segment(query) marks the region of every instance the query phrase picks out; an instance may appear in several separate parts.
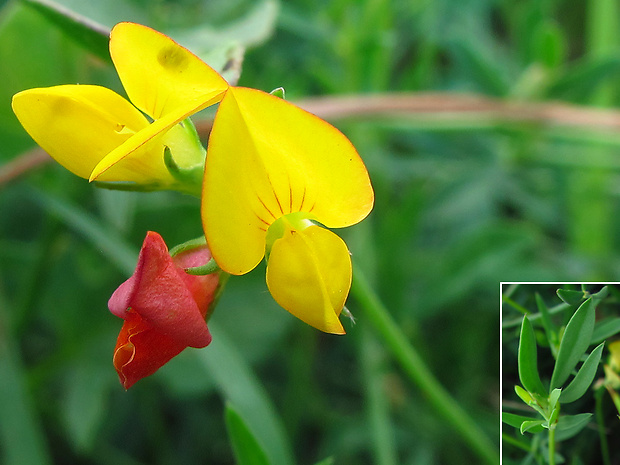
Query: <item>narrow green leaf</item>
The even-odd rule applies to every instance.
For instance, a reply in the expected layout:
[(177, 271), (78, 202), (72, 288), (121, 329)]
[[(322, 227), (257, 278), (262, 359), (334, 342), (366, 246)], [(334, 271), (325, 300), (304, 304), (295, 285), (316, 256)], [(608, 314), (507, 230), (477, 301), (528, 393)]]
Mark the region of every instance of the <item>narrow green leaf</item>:
[(534, 433), (542, 431), (544, 427), (542, 426), (545, 421), (546, 420), (535, 420), (531, 421), (524, 421), (521, 426), (520, 429), (521, 434), (523, 434), (528, 431), (531, 433)]
[(563, 391), (560, 400), (563, 403), (569, 403), (578, 399), (585, 394), (594, 379), (601, 356), (604, 345), (604, 341), (593, 350), (583, 364), (575, 377), (568, 386)]
[(561, 386), (567, 379), (581, 357), (585, 352), (590, 343), (595, 321), (595, 306), (591, 298), (583, 303), (577, 310), (570, 320), (564, 332), (560, 345), (556, 362), (551, 379), (551, 389)]
[(548, 94), (552, 97), (560, 97), (577, 99), (589, 97), (593, 89), (613, 76), (617, 74), (620, 69), (620, 57), (616, 54), (612, 54), (608, 56), (597, 58), (585, 58), (569, 68), (566, 72), (559, 76), (557, 80), (548, 87)]
[(518, 370), (521, 383), (529, 392), (538, 394), (546, 397), (547, 393), (540, 379), (537, 366), (537, 358), (536, 337), (532, 326), (527, 317), (524, 317), (522, 325), (518, 351)]
[(540, 23), (534, 31), (532, 39), (533, 44), (533, 54), (537, 60), (550, 69), (554, 69), (563, 63), (566, 53), (566, 41), (562, 29), (554, 22), (548, 20)]
[(587, 424), (592, 416), (592, 413), (581, 413), (583, 414), (571, 415), (567, 415), (560, 417), (556, 429), (556, 441), (560, 441), (568, 439), (579, 433)]
[(1, 309), (0, 320), (0, 367), (0, 445), (0, 462), (6, 465), (47, 465), (52, 463), (41, 422), (35, 407), (35, 401), (29, 391), (26, 378), (17, 343), (10, 335), (5, 324), (6, 319), (3, 314), (5, 309)]
[(90, 19), (78, 14), (63, 6), (48, 0), (24, 0), (22, 2), (31, 7), (60, 29), (78, 44), (106, 62), (111, 63), (108, 45), (110, 31), (105, 26), (101, 25)]
[(131, 275), (135, 267), (138, 251), (129, 245), (120, 235), (104, 224), (96, 217), (77, 206), (50, 194), (39, 191), (33, 191), (33, 198), (47, 211), (60, 219), (94, 245), (105, 255), (108, 260), (117, 266), (118, 270)]
[(558, 297), (568, 304), (575, 306), (580, 305), (590, 295), (583, 291), (570, 290), (566, 289), (558, 289), (557, 292)]
[(255, 436), (251, 432), (243, 418), (231, 404), (227, 404), (225, 412), (225, 419), (227, 428), (237, 465), (269, 465), (266, 455)]
[(592, 336), (591, 344), (602, 342), (610, 337), (620, 333), (620, 317), (611, 317), (598, 322), (595, 325)]
[(522, 401), (528, 405), (535, 403), (534, 399), (532, 397), (529, 392), (524, 389), (520, 386), (519, 385), (515, 385), (515, 390), (516, 394), (520, 397)]
[(549, 310), (547, 306), (540, 295), (537, 292), (535, 296), (536, 299), (537, 307), (541, 316), (542, 323), (547, 339), (552, 350), (557, 350), (556, 346), (557, 344), (557, 330), (552, 322), (551, 317)]
[(516, 428), (520, 428), (523, 422), (535, 420), (536, 419), (531, 417), (520, 415), (514, 414), (506, 412), (502, 412), (501, 417), (502, 422), (507, 424)]
[(208, 373), (212, 375), (224, 398), (235, 406), (236, 410), (243, 418), (248, 429), (262, 447), (270, 465), (291, 465), (295, 463), (292, 451), (283, 426), (274, 406), (263, 387), (250, 368), (227, 337), (225, 331), (212, 320), (209, 327), (213, 336), (213, 341), (207, 350), (196, 351), (196, 355), (205, 367)]
[(329, 457), (327, 458), (322, 460), (314, 464), (317, 465), (333, 465), (335, 464), (335, 460), (333, 457)]

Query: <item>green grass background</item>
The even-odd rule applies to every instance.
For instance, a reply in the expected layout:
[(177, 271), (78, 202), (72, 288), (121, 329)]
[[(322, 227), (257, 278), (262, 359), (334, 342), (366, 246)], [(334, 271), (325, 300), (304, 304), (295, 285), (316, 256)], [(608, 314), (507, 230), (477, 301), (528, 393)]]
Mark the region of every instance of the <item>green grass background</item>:
[[(326, 336), (296, 320), (272, 302), (264, 283), (264, 265), (247, 276), (232, 279), (211, 321), (215, 344), (203, 350), (189, 350), (127, 392), (122, 391), (110, 360), (121, 322), (107, 311), (107, 298), (131, 271), (146, 230), (159, 231), (171, 246), (201, 234), (198, 200), (175, 193), (122, 193), (96, 189), (52, 162), (5, 181), (0, 188), (0, 462), (6, 464), (226, 464), (234, 461), (224, 419), (225, 403), (257, 405), (254, 421), (275, 434), (265, 449), (282, 450), (282, 459), (308, 465), (331, 456), (337, 464), (417, 464), (480, 463), (478, 458), (431, 407), (402, 370), (353, 297), (347, 305), (358, 320), (345, 337)], [(615, 280), (620, 272), (618, 248), (619, 138), (614, 131), (586, 122), (571, 127), (546, 120), (511, 119), (509, 113), (446, 111), (440, 102), (423, 111), (357, 115), (332, 120), (354, 143), (368, 166), (376, 193), (376, 207), (367, 221), (342, 232), (360, 269), (364, 271), (406, 337), (418, 349), (441, 382), (499, 448), (499, 281)], [(324, 96), (437, 92), (443, 95), (468, 94), (526, 106), (562, 102), (593, 110), (617, 106), (620, 65), (616, 3), (611, 1), (510, 0), (303, 0), (272, 2), (229, 0), (109, 0), (94, 2), (66, 0), (58, 2), (107, 27), (125, 19), (153, 26), (210, 59), (236, 42), (247, 47), (239, 84), (268, 91), (283, 85), (289, 101)], [(10, 96), (26, 88), (71, 83), (101, 84), (123, 92), (113, 69), (25, 2), (0, 0), (0, 167), (35, 147), (10, 111)]]

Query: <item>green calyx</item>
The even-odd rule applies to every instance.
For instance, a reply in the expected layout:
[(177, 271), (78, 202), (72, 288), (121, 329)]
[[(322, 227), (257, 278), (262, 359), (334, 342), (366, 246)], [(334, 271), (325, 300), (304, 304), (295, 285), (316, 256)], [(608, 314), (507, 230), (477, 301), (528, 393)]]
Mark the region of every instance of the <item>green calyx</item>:
[(266, 237), (265, 256), (268, 261), (269, 255), (275, 241), (283, 237), (287, 231), (302, 231), (311, 226), (321, 226), (314, 215), (304, 212), (293, 212), (279, 218), (270, 225), (267, 231)]

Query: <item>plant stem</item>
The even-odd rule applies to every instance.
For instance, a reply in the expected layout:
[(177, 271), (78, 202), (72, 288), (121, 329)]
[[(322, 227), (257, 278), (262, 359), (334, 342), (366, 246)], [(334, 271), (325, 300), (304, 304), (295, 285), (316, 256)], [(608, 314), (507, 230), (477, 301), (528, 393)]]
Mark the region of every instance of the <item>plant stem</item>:
[(408, 341), (376, 294), (369, 285), (361, 270), (357, 267), (353, 276), (352, 293), (364, 311), (366, 316), (411, 380), (416, 384), (436, 411), (451, 425), (485, 463), (495, 465), (499, 463), (499, 451), (488, 437), (437, 380), (420, 355)]
[(602, 461), (604, 465), (611, 465), (609, 454), (609, 448), (607, 438), (605, 432), (606, 431), (603, 407), (602, 403), (603, 397), (606, 392), (606, 386), (601, 385), (595, 390), (595, 406), (599, 437)]
[(549, 429), (548, 443), (549, 459), (549, 465), (555, 465), (555, 427)]

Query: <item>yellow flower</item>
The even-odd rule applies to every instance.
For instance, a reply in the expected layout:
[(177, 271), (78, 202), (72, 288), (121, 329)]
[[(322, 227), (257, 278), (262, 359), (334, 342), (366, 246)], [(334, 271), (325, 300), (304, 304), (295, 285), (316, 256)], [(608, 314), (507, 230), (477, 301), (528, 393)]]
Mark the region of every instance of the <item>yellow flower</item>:
[(238, 275), (250, 272), (267, 253), (267, 284), (272, 295), (279, 304), (298, 318), (323, 331), (341, 334), (345, 332), (338, 318), (344, 306), (351, 285), (351, 261), (345, 242), (326, 228), (340, 228), (356, 224), (368, 215), (373, 206), (374, 195), (366, 168), (352, 144), (341, 132), (321, 119), (281, 99), (257, 90), (239, 87), (230, 87), (221, 101), (209, 140), (203, 186), (202, 209), (203, 227), (214, 259), (225, 272)]
[(248, 273), (267, 255), (267, 285), (275, 300), (289, 312), (318, 329), (333, 333), (345, 333), (339, 319), (351, 286), (352, 267), (347, 245), (328, 228), (341, 228), (360, 222), (372, 210), (374, 195), (365, 166), (349, 140), (333, 126), (281, 99), (261, 91), (240, 87), (230, 87), (222, 77), (190, 52), (167, 37), (147, 27), (131, 23), (119, 23), (111, 32), (110, 53), (130, 102), (107, 88), (88, 85), (69, 85), (27, 90), (14, 95), (13, 108), (20, 121), (35, 141), (62, 165), (81, 177), (106, 182), (132, 182), (150, 189), (170, 188), (192, 192), (201, 188), (193, 176), (203, 171), (204, 152), (187, 117), (214, 103), (220, 102), (210, 137), (202, 187), (202, 217), (205, 234), (215, 260), (223, 271), (236, 275)]
[(164, 160), (165, 147), (169, 148), (175, 165), (182, 169), (202, 168), (204, 152), (188, 123), (181, 123), (188, 116), (220, 100), (229, 86), (221, 76), (193, 54), (164, 35), (147, 27), (132, 23), (119, 23), (113, 28), (110, 38), (110, 53), (118, 74), (131, 103), (107, 88), (89, 85), (67, 85), (26, 90), (13, 96), (13, 110), (31, 137), (58, 162), (77, 175), (90, 180), (107, 181), (126, 181), (162, 187), (185, 189), (171, 174)]

